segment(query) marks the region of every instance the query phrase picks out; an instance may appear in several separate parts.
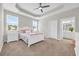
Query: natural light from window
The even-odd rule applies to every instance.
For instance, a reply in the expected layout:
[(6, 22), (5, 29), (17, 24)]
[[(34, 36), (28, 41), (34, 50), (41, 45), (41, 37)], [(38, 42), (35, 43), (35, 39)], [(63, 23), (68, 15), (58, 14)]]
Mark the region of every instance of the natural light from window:
[(37, 20), (33, 20), (33, 31), (37, 31), (38, 29), (38, 21)]

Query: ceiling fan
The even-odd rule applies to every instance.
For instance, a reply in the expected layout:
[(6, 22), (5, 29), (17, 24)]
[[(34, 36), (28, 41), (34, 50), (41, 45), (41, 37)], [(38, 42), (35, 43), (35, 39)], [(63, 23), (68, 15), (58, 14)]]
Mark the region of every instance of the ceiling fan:
[(34, 9), (39, 9), (43, 14), (43, 8), (46, 8), (51, 6), (49, 5), (42, 6), (42, 3), (39, 3), (39, 7)]

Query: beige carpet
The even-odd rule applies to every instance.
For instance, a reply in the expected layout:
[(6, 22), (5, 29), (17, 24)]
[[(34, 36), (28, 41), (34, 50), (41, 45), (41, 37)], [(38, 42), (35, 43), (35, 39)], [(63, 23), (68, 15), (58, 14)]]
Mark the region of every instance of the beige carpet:
[(23, 42), (25, 41), (20, 40), (15, 42), (11, 42), (6, 44), (5, 43), (2, 49), (2, 52), (0, 54), (2, 56), (75, 56), (74, 46), (70, 44), (65, 40), (59, 40), (61, 41), (54, 39), (46, 39), (43, 41), (39, 42), (35, 44), (30, 47), (29, 46), (28, 48), (26, 43)]

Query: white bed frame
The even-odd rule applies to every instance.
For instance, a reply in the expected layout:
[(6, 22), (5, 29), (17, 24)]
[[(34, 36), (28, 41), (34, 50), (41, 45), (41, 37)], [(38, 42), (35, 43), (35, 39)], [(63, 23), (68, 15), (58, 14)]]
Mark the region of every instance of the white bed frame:
[(43, 33), (34, 34), (28, 35), (21, 33), (20, 34), (20, 39), (24, 40), (28, 45), (29, 48), (32, 44), (42, 41), (43, 39), (44, 41), (44, 37)]

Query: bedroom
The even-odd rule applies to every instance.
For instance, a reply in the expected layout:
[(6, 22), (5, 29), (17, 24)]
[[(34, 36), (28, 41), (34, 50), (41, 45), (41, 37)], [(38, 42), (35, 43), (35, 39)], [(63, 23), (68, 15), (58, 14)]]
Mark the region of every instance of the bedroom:
[[(1, 54), (2, 55), (20, 55), (18, 56), (22, 55), (26, 56), (31, 55), (37, 55), (52, 56), (56, 55), (55, 56), (59, 55), (61, 56), (65, 55), (70, 56), (70, 55), (75, 56), (76, 54), (77, 53), (79, 55), (77, 52), (78, 52), (78, 41), (77, 44), (77, 48), (76, 51), (74, 48), (76, 47), (73, 45), (76, 45), (74, 41), (77, 41), (75, 40), (66, 40), (67, 38), (72, 39), (76, 39), (74, 38), (78, 39), (78, 37), (79, 33), (78, 35), (79, 29), (78, 31), (79, 25), (78, 27), (79, 16), (78, 18), (79, 7), (77, 3), (76, 4), (72, 3), (74, 4), (67, 4), (61, 3), (63, 4), (54, 3), (56, 4), (52, 3), (45, 3), (47, 4), (41, 3), (42, 4), (37, 3), (28, 3), (24, 4), (20, 3), (21, 4), (16, 3), (18, 4), (12, 3), (2, 3), (4, 4), (0, 4), (1, 11), (0, 15), (2, 16), (1, 18), (2, 20), (0, 22), (2, 23), (0, 27), (1, 27), (1, 44), (4, 45), (0, 47), (2, 47)], [(68, 22), (68, 20), (70, 25), (71, 23), (74, 27), (74, 30), (72, 32), (68, 32), (64, 33), (63, 29), (63, 25), (64, 26), (62, 22)], [(38, 9), (34, 11), (34, 9), (38, 7), (40, 5), (42, 5), (40, 4), (45, 5), (50, 5), (50, 7), (43, 9), (43, 14), (42, 11), (39, 10), (41, 9), (40, 7), (38, 11)], [(10, 19), (15, 20), (15, 19), (18, 21), (10, 21), (8, 20), (12, 20)], [(25, 32), (29, 33), (27, 34), (22, 34), (23, 33), (24, 33)], [(26, 11), (29, 9), (30, 12)], [(62, 38), (65, 37), (66, 37), (66, 39)], [(29, 34), (30, 32), (30, 35), (27, 35)], [(72, 34), (76, 33), (75, 34), (75, 35)], [(25, 10), (22, 9), (24, 8)], [(13, 22), (13, 26), (12, 24)], [(69, 31), (68, 29), (67, 31)], [(54, 6), (56, 7), (53, 7)], [(7, 26), (8, 25), (10, 26)], [(20, 39), (22, 40), (19, 40)], [(49, 52), (46, 52), (47, 51)]]

